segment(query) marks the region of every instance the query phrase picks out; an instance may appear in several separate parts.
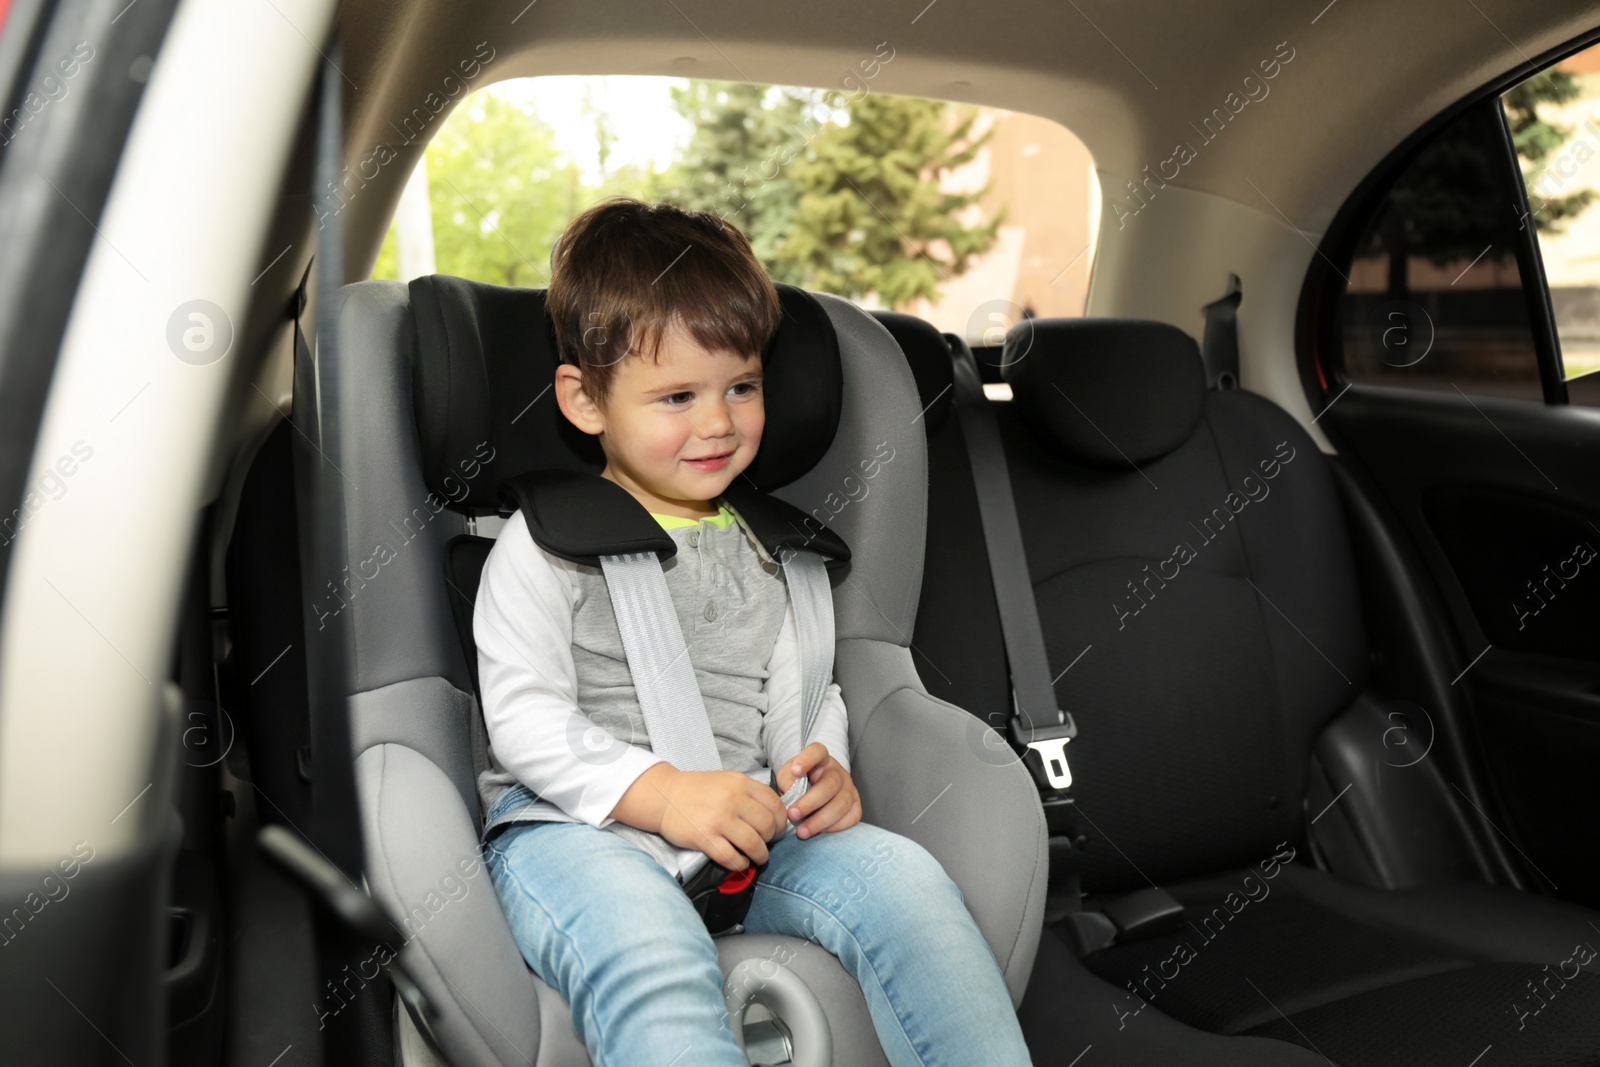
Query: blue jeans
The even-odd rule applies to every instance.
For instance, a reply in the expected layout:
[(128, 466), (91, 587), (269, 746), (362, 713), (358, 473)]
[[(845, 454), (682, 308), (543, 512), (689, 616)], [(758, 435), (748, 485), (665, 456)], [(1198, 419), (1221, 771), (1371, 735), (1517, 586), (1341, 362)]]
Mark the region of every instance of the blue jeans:
[[(487, 868), (522, 954), (535, 973), (567, 999), (576, 1031), (596, 1067), (748, 1067), (727, 1023), (722, 974), (713, 940), (680, 885), (643, 851), (613, 833), (581, 823), (514, 824), (486, 845)], [(882, 1048), (893, 1067), (946, 1065), (1012, 1067), (1031, 1063), (1001, 969), (953, 883), (933, 856), (909, 838), (863, 822), (842, 831), (802, 839), (792, 833), (772, 844), (745, 922), (746, 932), (803, 937), (834, 954), (862, 988)]]

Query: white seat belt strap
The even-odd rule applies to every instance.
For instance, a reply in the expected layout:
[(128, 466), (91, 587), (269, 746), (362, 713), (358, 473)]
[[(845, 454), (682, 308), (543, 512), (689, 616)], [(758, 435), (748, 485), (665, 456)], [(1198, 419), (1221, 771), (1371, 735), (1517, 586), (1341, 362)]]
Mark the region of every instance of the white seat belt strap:
[(600, 557), (607, 588), (653, 751), (684, 771), (721, 770), (722, 764), (661, 563), (653, 551)]
[[(660, 561), (653, 552), (599, 556), (616, 621), (653, 752), (684, 772), (722, 770), (722, 764)], [(678, 848), (662, 836), (616, 821), (605, 827), (642, 847), (669, 871), (677, 867), (679, 882), (686, 883), (711, 860), (700, 850)]]
[[(680, 770), (705, 771), (723, 768), (661, 563), (653, 551), (599, 557), (652, 750)], [(796, 618), (801, 674), (801, 748), (809, 744), (832, 675), (835, 641), (832, 595), (824, 561), (816, 552), (785, 550), (782, 564)], [(614, 821), (607, 828), (637, 843), (669, 870), (681, 860), (680, 881), (687, 882), (710, 858), (698, 850), (677, 848), (661, 836)], [(809, 789), (809, 779), (801, 776), (781, 798), (785, 810)], [(793, 832), (792, 821), (782, 833)]]
[[(801, 720), (802, 749), (809, 743), (832, 675), (835, 646), (835, 636), (832, 595), (824, 561), (816, 552), (787, 549), (780, 555), (791, 602), (795, 612), (801, 672), (802, 713)], [(807, 791), (809, 779), (802, 776), (796, 780), (782, 798), (785, 810)]]

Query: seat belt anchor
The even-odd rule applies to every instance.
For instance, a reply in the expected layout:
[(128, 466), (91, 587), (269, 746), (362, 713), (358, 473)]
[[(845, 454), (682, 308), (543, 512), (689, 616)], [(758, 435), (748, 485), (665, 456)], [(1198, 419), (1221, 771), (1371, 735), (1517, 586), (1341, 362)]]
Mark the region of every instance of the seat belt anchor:
[(1010, 731), (1013, 740), (1037, 756), (1035, 774), (1037, 779), (1042, 771), (1043, 780), (1053, 789), (1065, 791), (1072, 785), (1072, 777), (1066, 754), (1066, 744), (1077, 736), (1077, 728), (1071, 713), (1058, 709), (1054, 710), (1056, 722), (1039, 725), (1032, 724), (1023, 713), (1014, 696), (1014, 714), (1010, 721)]

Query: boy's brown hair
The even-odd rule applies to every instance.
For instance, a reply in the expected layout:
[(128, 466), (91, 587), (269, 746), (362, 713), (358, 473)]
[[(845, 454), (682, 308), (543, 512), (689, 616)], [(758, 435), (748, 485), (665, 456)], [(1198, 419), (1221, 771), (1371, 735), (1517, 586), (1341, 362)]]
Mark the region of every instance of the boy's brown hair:
[(731, 223), (711, 213), (688, 211), (666, 204), (650, 205), (632, 198), (614, 197), (588, 208), (571, 221), (552, 249), (547, 303), (561, 360), (581, 368), (585, 393), (598, 404), (604, 404), (618, 363), (632, 352), (658, 359), (663, 332), (676, 321), (701, 345), (714, 351), (726, 349), (747, 358), (763, 351), (777, 330), (781, 313), (776, 289), (754, 254), (746, 236)]

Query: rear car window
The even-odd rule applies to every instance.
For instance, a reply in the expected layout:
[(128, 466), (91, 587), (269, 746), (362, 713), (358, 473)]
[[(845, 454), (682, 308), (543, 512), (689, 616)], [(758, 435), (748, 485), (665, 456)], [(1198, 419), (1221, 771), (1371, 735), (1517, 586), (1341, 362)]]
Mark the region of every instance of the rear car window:
[(878, 93), (872, 81), (895, 57), (886, 44), (867, 56), (834, 88), (817, 89), (650, 77), (549, 77), (506, 80), (468, 95), (437, 129), (401, 200), (371, 276), (404, 280), (435, 272), (512, 286), (546, 286), (550, 246), (571, 218), (595, 201), (618, 194), (716, 212), (738, 224), (775, 280), (841, 295), (865, 308), (908, 312), (982, 347), (1028, 316), (1077, 316), (1084, 312), (1100, 206), (1093, 160), (1080, 140), (1057, 123), (1030, 114)]

